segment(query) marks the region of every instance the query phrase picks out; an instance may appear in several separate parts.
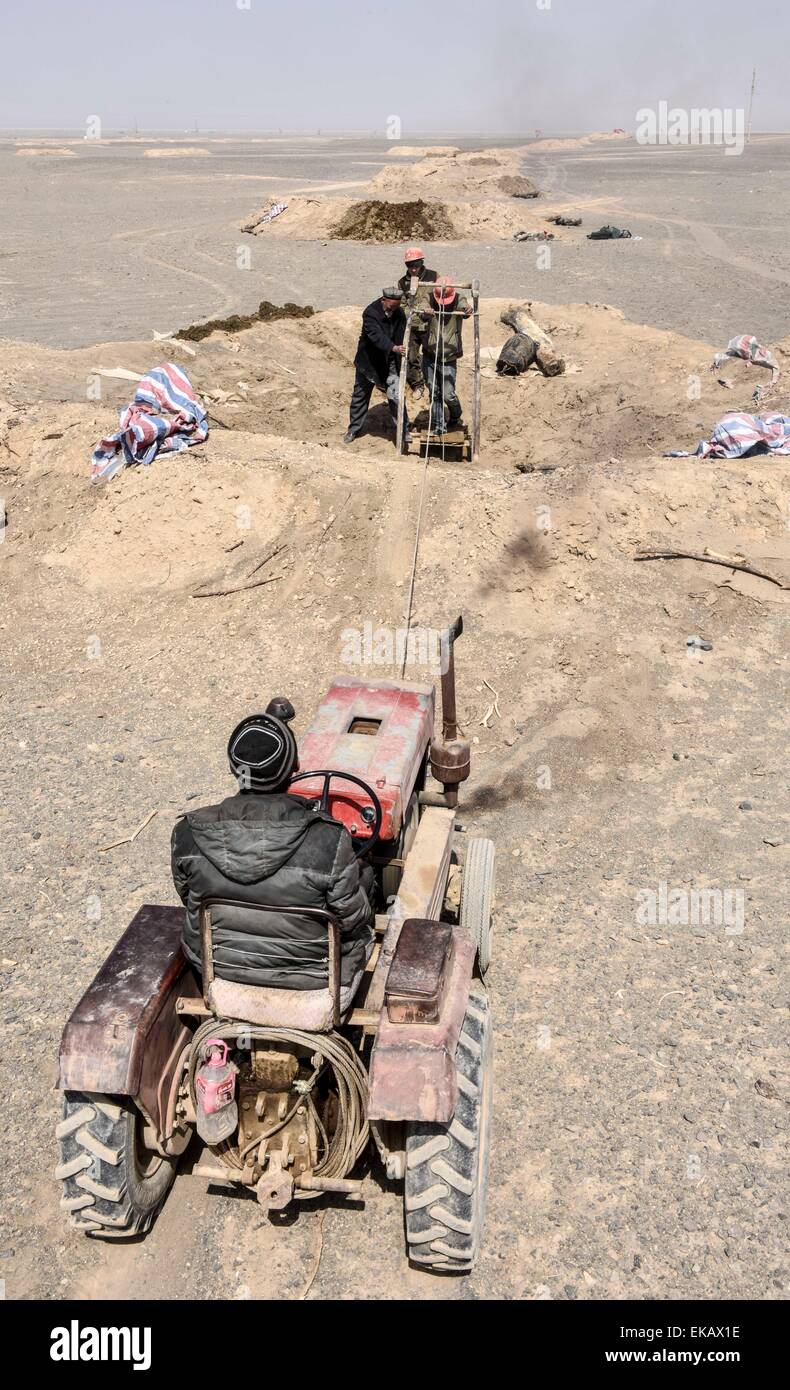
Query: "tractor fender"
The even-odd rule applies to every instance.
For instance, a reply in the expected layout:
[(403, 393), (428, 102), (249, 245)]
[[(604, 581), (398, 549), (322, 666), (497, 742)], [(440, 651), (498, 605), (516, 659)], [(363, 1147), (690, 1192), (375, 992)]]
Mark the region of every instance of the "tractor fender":
[(79, 1001), (64, 1028), (60, 1045), (57, 1086), (60, 1090), (134, 1098), (154, 1128), (160, 1143), (166, 1139), (172, 1087), (191, 1033), (175, 1010), (178, 996), (200, 998), (199, 985), (181, 950), (184, 908), (148, 904), (140, 908)]
[(390, 1021), (386, 1009), (382, 1011), (371, 1058), (368, 1113), (370, 1119), (395, 1121), (410, 1120), (441, 1124), (450, 1123), (459, 1097), (455, 1053), (467, 1008), (477, 946), (464, 930), (456, 927), (453, 932), (453, 957), (443, 996), (439, 1018), (436, 1023), (399, 1023)]

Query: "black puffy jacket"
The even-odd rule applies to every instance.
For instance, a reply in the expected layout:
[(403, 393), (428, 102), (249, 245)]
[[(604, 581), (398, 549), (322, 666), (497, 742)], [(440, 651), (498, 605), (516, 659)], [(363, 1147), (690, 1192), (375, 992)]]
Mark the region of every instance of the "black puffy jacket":
[[(200, 969), (199, 900), (211, 897), (231, 898), (255, 905), (324, 908), (334, 913), (341, 923), (341, 984), (348, 984), (365, 962), (373, 936), (372, 911), (347, 830), (301, 797), (279, 794), (238, 793), (217, 805), (193, 811), (176, 822), (171, 841), (173, 882), (187, 910), (183, 945), (190, 962)], [(325, 988), (328, 977), (328, 935), (325, 925), (315, 919), (263, 911), (255, 915), (219, 905), (212, 912), (215, 975), (234, 982), (291, 989)]]

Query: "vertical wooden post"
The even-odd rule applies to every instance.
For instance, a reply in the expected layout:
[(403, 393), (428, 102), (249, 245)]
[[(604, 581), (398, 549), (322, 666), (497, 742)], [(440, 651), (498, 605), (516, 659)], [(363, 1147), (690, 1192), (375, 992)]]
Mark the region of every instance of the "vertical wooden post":
[(474, 395), (471, 452), (472, 461), (477, 461), (479, 453), (480, 441), (481, 413), (481, 371), (480, 362), (479, 279), (474, 279), (472, 283), (474, 339)]
[(409, 346), (412, 320), (411, 310), (408, 314), (403, 344), (403, 353), (401, 359), (399, 379), (399, 392), (396, 437), (396, 451), (399, 455), (403, 453), (403, 445), (405, 410), (405, 396), (407, 376)]

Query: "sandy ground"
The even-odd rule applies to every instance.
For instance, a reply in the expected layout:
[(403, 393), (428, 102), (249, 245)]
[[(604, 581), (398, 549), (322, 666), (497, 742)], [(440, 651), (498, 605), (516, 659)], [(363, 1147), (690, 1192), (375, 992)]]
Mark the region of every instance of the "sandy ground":
[[(756, 371), (734, 363), (728, 392), (706, 368), (723, 335), (699, 324), (669, 333), (633, 323), (597, 295), (597, 306), (536, 294), (533, 312), (574, 368), (560, 378), (484, 379), (483, 449), (477, 466), (433, 461), (427, 471), (413, 622), (438, 628), (461, 610), (468, 626), (458, 650), (460, 719), (473, 744), (473, 774), (462, 799), (462, 824), (497, 841), (500, 871), (491, 988), (497, 1043), (490, 1205), (481, 1263), (470, 1278), (437, 1281), (404, 1262), (400, 1195), (371, 1174), (361, 1205), (328, 1204), (287, 1225), (270, 1222), (255, 1204), (180, 1175), (152, 1235), (131, 1247), (92, 1244), (62, 1224), (54, 1180), (55, 1058), (62, 1021), (134, 912), (145, 901), (173, 902), (167, 843), (175, 815), (229, 791), (224, 751), (231, 724), (275, 693), (289, 693), (303, 728), (340, 663), (341, 633), (352, 625), (402, 624), (424, 468), (419, 458), (396, 459), (377, 404), (368, 435), (353, 448), (341, 447), (360, 299), (309, 319), (264, 324), (167, 351), (184, 364), (218, 417), (206, 446), (88, 488), (89, 447), (109, 428), (130, 384), (103, 378), (101, 399), (86, 399), (87, 377), (97, 366), (144, 370), (151, 345), (130, 332), (119, 296), (117, 331), (80, 352), (12, 341), (0, 345), (0, 479), (5, 511), (2, 704), (5, 754), (0, 771), (6, 845), (2, 900), (4, 1005), (0, 1077), (7, 1113), (0, 1254), (7, 1298), (222, 1297), (471, 1299), (782, 1298), (788, 1293), (782, 1206), (786, 1167), (786, 991), (781, 958), (790, 831), (786, 789), (787, 588), (693, 560), (635, 563), (643, 545), (741, 553), (790, 584), (789, 460), (664, 460), (663, 448), (693, 446), (725, 409), (748, 405)], [(741, 895), (743, 921), (646, 919), (638, 904), (661, 884), (681, 892), (707, 887)], [(235, 572), (276, 539), (285, 543), (275, 584), (228, 598), (192, 599), (202, 581)], [(780, 316), (757, 276), (744, 331)], [(483, 304), (483, 346), (496, 350), (504, 299)], [(698, 188), (708, 220), (719, 196), (689, 170), (672, 178)], [(158, 813), (133, 844), (104, 851), (154, 811)], [(672, 260), (666, 261), (660, 293), (677, 294)], [(712, 642), (712, 651), (688, 655), (691, 634)], [(787, 411), (786, 372), (770, 404)], [(790, 343), (777, 328), (778, 354), (785, 367)]]

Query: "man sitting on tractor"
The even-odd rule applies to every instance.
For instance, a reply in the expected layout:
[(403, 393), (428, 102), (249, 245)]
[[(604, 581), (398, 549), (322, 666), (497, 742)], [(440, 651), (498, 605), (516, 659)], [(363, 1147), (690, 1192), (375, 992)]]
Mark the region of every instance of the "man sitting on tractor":
[(341, 986), (349, 986), (364, 966), (373, 942), (372, 867), (359, 868), (348, 830), (303, 797), (286, 793), (298, 765), (297, 745), (289, 724), (295, 713), (289, 700), (272, 700), (265, 714), (248, 717), (232, 732), (228, 746), (229, 764), (241, 790), (218, 804), (193, 811), (178, 819), (171, 840), (173, 880), (187, 911), (182, 943), (186, 957), (200, 971), (201, 965), (199, 914), (201, 899), (232, 899), (261, 909), (257, 916), (229, 905), (213, 907), (215, 976), (237, 983), (297, 990), (326, 989), (328, 976), (327, 928), (315, 917), (278, 914), (277, 908), (317, 908), (329, 911), (339, 920), (341, 947)]

